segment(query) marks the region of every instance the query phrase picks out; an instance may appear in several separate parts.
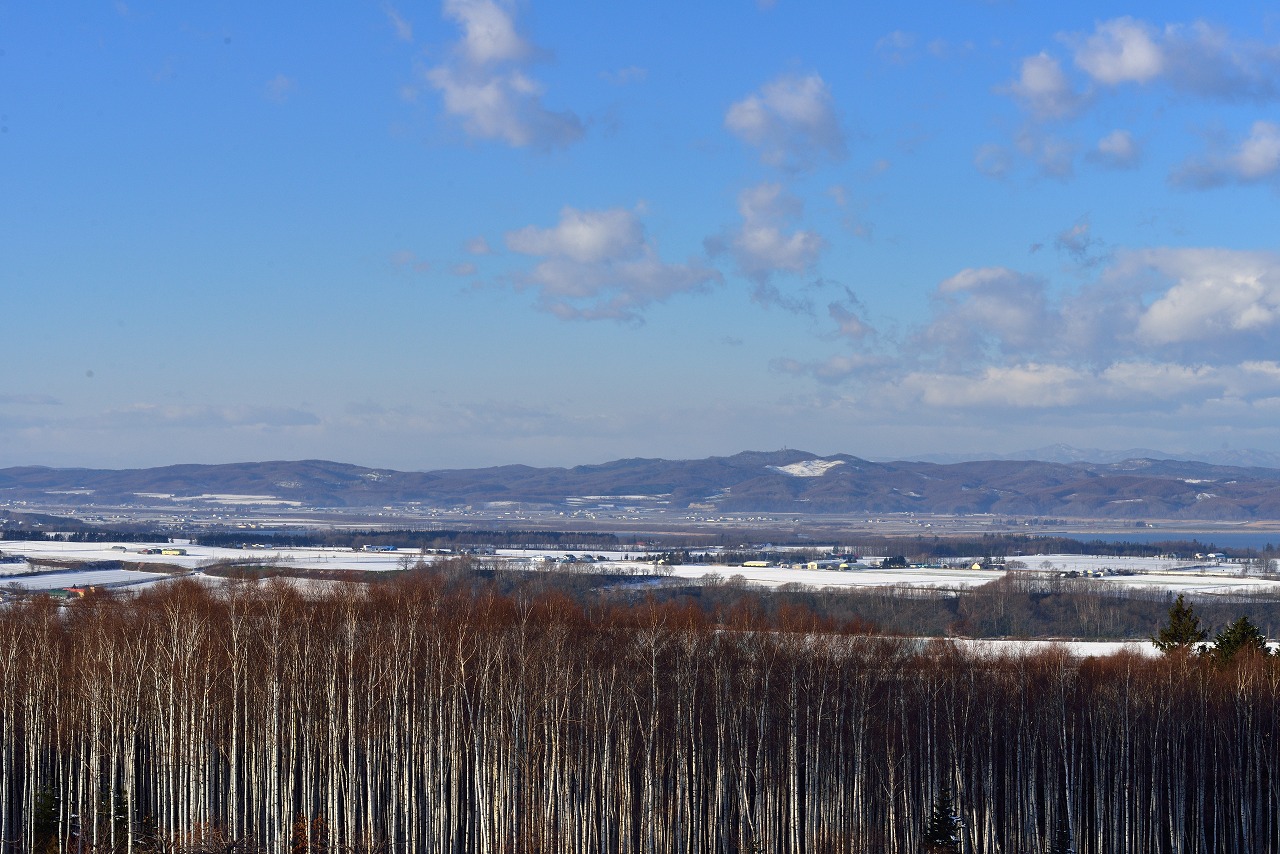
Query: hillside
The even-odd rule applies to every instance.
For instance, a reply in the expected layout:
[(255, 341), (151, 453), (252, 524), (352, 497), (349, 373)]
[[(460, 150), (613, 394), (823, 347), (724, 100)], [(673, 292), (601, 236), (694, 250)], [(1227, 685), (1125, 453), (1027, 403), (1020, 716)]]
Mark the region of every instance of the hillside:
[(488, 468), (405, 472), (315, 460), (178, 466), (128, 470), (66, 469), (23, 467), (0, 470), (0, 501), (37, 504), (130, 505), (284, 502), (309, 507), (370, 507), (411, 502), (444, 507), (504, 502), (547, 507), (639, 504), (738, 512), (996, 514), (1000, 515), (1140, 519), (1250, 520), (1280, 518), (1280, 469), (1235, 467), (1166, 459), (1134, 459), (1104, 464), (1001, 460), (944, 464), (921, 462), (874, 462), (848, 455), (817, 456), (797, 449), (774, 452), (748, 452), (699, 460), (627, 459), (570, 468), (539, 468), (517, 465)]

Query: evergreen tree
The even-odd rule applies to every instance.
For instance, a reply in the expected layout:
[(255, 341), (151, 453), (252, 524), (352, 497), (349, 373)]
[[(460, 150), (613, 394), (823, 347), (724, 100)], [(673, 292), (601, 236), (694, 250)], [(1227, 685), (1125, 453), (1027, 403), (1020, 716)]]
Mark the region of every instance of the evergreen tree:
[(943, 787), (934, 802), (930, 816), (926, 824), (921, 849), (926, 854), (960, 854), (960, 834), (961, 822), (955, 812), (949, 787)]
[(1200, 626), (1199, 618), (1195, 614), (1191, 605), (1185, 603), (1183, 594), (1179, 594), (1168, 614), (1168, 623), (1160, 629), (1157, 637), (1152, 639), (1156, 647), (1166, 653), (1189, 650), (1207, 638), (1207, 631)]
[(1225, 664), (1243, 650), (1253, 650), (1267, 653), (1266, 638), (1257, 627), (1245, 616), (1241, 616), (1218, 633), (1215, 637), (1212, 653), (1221, 664)]
[(1065, 820), (1058, 820), (1056, 829), (1051, 839), (1047, 850), (1048, 854), (1074, 854), (1074, 850), (1071, 839), (1070, 831)]

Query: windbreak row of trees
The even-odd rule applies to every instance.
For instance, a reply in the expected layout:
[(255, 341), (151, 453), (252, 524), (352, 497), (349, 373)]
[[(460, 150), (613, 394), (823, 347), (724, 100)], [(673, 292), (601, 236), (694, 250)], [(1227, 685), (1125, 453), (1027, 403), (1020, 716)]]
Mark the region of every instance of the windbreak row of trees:
[(326, 547), (357, 548), (363, 545), (386, 546), (416, 549), (463, 549), (484, 546), (508, 548), (583, 549), (609, 550), (619, 547), (619, 538), (612, 533), (589, 531), (520, 530), (450, 530), (382, 529), (353, 530), (344, 528), (247, 531), (240, 529), (226, 531), (204, 530), (193, 533), (194, 539), (202, 545), (228, 547), (255, 545), (279, 548), (290, 547)]
[(581, 604), (554, 592), (505, 595), (424, 571), (381, 585), (341, 586), (316, 599), (283, 584), (243, 585), (220, 592), (182, 581), (129, 600), (93, 596), (61, 608), (43, 597), (0, 609), (0, 827), (8, 851), (779, 852), (915, 852), (943, 803), (958, 817), (964, 851), (1018, 853), (1069, 842), (1077, 853), (1280, 851), (1279, 670), (1270, 658), (1239, 656), (1226, 667), (1192, 655), (1077, 660), (1062, 651), (1006, 658), (962, 653), (950, 645), (845, 633), (795, 608), (766, 617), (747, 600), (716, 616), (673, 603)]
[[(862, 623), (893, 634), (985, 638), (1069, 638), (1099, 640), (1147, 640), (1159, 629), (1173, 600), (1168, 590), (1121, 585), (1099, 580), (1062, 578), (1043, 573), (1016, 570), (983, 585), (958, 590), (906, 585), (872, 586), (819, 589), (796, 584), (781, 585), (760, 604), (772, 614), (787, 606), (800, 607), (840, 623)], [(1213, 632), (1244, 615), (1270, 637), (1280, 636), (1280, 597), (1272, 590), (1258, 589), (1245, 593), (1218, 593), (1193, 596), (1196, 613)], [(720, 576), (681, 586), (673, 582), (650, 592), (655, 596), (693, 602), (713, 613), (757, 596), (746, 580)], [(515, 585), (518, 581), (516, 573), (492, 573), (495, 582)], [(572, 578), (565, 573), (559, 577), (566, 583)]]

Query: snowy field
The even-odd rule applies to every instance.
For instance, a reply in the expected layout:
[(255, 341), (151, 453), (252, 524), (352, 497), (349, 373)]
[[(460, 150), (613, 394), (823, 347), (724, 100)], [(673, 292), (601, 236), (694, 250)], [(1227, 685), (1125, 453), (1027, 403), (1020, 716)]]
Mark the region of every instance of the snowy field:
[[(282, 571), (314, 569), (372, 571), (399, 569), (407, 561), (419, 561), (418, 550), (368, 552), (329, 548), (236, 549), (162, 543), (90, 544), (35, 541), (3, 541), (0, 545), (3, 554), (58, 561), (122, 561), (178, 567), (176, 573), (107, 569), (67, 570), (29, 562), (0, 563), (0, 592), (8, 587), (30, 591), (50, 591), (75, 587), (102, 586), (132, 592), (180, 576), (219, 586), (227, 582), (199, 571), (217, 560), (277, 564)], [(655, 584), (667, 577), (705, 583), (744, 583), (771, 590), (794, 583), (815, 589), (840, 589), (902, 585), (923, 588), (964, 589), (1002, 578), (1004, 570), (913, 568), (838, 571), (700, 564), (663, 567), (633, 559), (636, 553), (617, 551), (576, 551), (503, 549), (493, 558), (515, 570), (536, 571), (549, 569), (650, 576)], [(1042, 577), (1048, 572), (1098, 572), (1106, 568), (1134, 573), (1082, 579), (1082, 583), (1163, 589), (1198, 594), (1280, 590), (1280, 581), (1240, 575), (1239, 565), (1142, 558), (1065, 555), (1020, 556), (1029, 576)], [(1123, 651), (1149, 656), (1159, 654), (1150, 642), (949, 639), (953, 643), (974, 654), (1019, 655), (1057, 648), (1078, 657), (1111, 655)], [(273, 583), (287, 583), (307, 595), (321, 595), (340, 582), (284, 577)], [(185, 549), (185, 555), (140, 554), (147, 548)], [(558, 563), (572, 553), (580, 562)], [(588, 553), (592, 562), (580, 561)]]
[[(1150, 641), (1094, 641), (1058, 640), (975, 639), (950, 638), (945, 640), (964, 650), (981, 655), (988, 654), (994, 656), (1030, 654), (1057, 649), (1061, 649), (1070, 655), (1078, 657), (1107, 656), (1125, 652), (1155, 658), (1163, 653)], [(1268, 643), (1268, 647), (1274, 654), (1280, 646), (1274, 641)], [(934, 639), (924, 638), (926, 642)]]
[(1029, 570), (1043, 570), (1048, 563), (1055, 572), (1098, 572), (1109, 569), (1136, 573), (1132, 575), (1107, 575), (1100, 581), (1120, 587), (1153, 587), (1186, 593), (1216, 594), (1280, 590), (1280, 582), (1257, 576), (1243, 575), (1239, 564), (1161, 558), (1066, 555), (1053, 554), (1018, 557)]
[(949, 641), (964, 650), (976, 654), (1004, 655), (1031, 654), (1056, 649), (1063, 649), (1070, 655), (1079, 657), (1106, 656), (1126, 652), (1152, 657), (1160, 655), (1160, 651), (1149, 641), (1113, 641), (997, 640), (950, 639)]
[(17, 576), (0, 579), (4, 586), (14, 586), (29, 591), (45, 591), (63, 589), (70, 587), (121, 587), (134, 588), (167, 580), (172, 576), (160, 573), (141, 572), (122, 570), (96, 570), (94, 571), (52, 572), (43, 572), (37, 575)]
[[(294, 568), (379, 571), (398, 569), (405, 558), (416, 561), (418, 557), (417, 549), (394, 552), (367, 552), (335, 548), (226, 548), (163, 543), (73, 543), (34, 541), (0, 541), (0, 553), (22, 555), (28, 558), (68, 561), (121, 561), (172, 566), (194, 570), (218, 561), (277, 563), (283, 568)], [(142, 549), (185, 549), (186, 555), (141, 554)], [(0, 574), (12, 572), (15, 564), (0, 564)]]
[(777, 587), (787, 584), (800, 584), (816, 588), (831, 587), (870, 587), (896, 585), (906, 585), (930, 587), (968, 587), (987, 583), (1002, 577), (1002, 571), (927, 569), (906, 568), (885, 570), (871, 569), (842, 571), (809, 570), (780, 567), (747, 567), (704, 565), (683, 565), (672, 568), (672, 576), (689, 579), (704, 579), (709, 575), (717, 575), (726, 580), (739, 576), (749, 583), (767, 587)]
[[(840, 571), (696, 564), (656, 568), (652, 564), (633, 560), (635, 552), (500, 549), (495, 559), (515, 569), (575, 569), (586, 572), (613, 572), (631, 575), (655, 574), (694, 581), (739, 581), (770, 589), (794, 583), (819, 589), (903, 585), (938, 588), (964, 588), (991, 582), (1005, 574), (1000, 570), (921, 568), (883, 569), (871, 568)], [(112, 561), (170, 566), (194, 572), (217, 561), (276, 565), (283, 571), (311, 569), (365, 571), (389, 571), (420, 559), (417, 549), (363, 552), (344, 548), (228, 548), (162, 543), (95, 544), (34, 541), (2, 541), (0, 552), (32, 559), (91, 562)], [(1099, 572), (1105, 569), (1134, 573), (1087, 580), (1122, 587), (1152, 587), (1182, 592), (1206, 594), (1280, 589), (1280, 582), (1241, 574), (1239, 565), (1153, 558), (1053, 555), (1019, 556), (1028, 573)], [(14, 580), (31, 589), (55, 589), (70, 585), (122, 583), (138, 575), (137, 583), (161, 581), (165, 576), (145, 572), (109, 576), (115, 581), (89, 580), (89, 572), (73, 573), (25, 563), (0, 563), (0, 584)], [(184, 549), (184, 555), (142, 554), (143, 549)], [(592, 562), (556, 563), (569, 555), (593, 557)], [(11, 576), (35, 571), (39, 576), (26, 575), (16, 579)], [(46, 582), (56, 571), (58, 584)]]

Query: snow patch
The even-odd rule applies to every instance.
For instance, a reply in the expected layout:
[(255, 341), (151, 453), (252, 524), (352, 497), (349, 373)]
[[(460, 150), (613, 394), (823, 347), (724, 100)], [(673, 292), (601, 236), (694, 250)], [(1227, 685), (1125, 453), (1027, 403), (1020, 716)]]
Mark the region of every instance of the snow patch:
[(840, 460), (832, 461), (814, 459), (782, 466), (768, 466), (769, 469), (794, 477), (818, 477), (823, 475), (829, 470), (844, 463)]
[(300, 501), (280, 499), (274, 496), (268, 495), (236, 494), (227, 493), (211, 494), (207, 493), (195, 496), (175, 497), (171, 499), (176, 502), (202, 502), (235, 505), (263, 505), (302, 506)]

